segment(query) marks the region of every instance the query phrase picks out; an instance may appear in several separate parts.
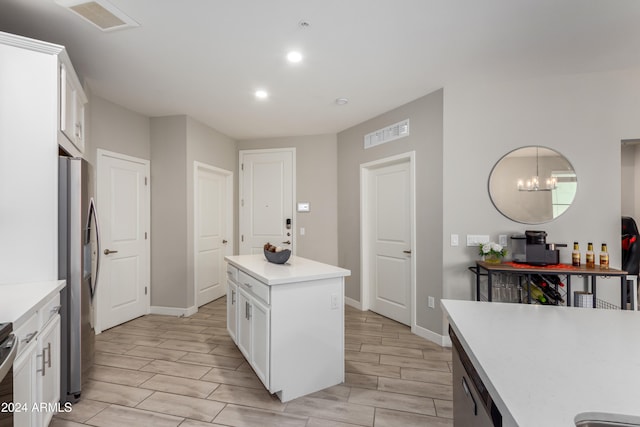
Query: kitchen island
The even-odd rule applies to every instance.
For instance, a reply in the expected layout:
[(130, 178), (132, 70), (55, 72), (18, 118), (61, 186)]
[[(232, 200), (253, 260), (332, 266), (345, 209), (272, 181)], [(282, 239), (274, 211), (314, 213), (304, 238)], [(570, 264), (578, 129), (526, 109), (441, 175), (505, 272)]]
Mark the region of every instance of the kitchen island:
[(611, 419), (640, 425), (640, 407), (638, 403), (640, 370), (640, 315), (631, 311), (587, 309), (583, 308), (446, 300), (442, 300), (442, 306), (449, 319), (451, 328), (474, 367), (501, 415), (503, 426), (574, 426), (576, 421), (585, 420)]
[(230, 335), (259, 378), (270, 393), (274, 393), (284, 402), (344, 382), (344, 277), (350, 275), (349, 270), (299, 257), (293, 256), (284, 264), (268, 263), (263, 254), (251, 255), (227, 256), (227, 327)]

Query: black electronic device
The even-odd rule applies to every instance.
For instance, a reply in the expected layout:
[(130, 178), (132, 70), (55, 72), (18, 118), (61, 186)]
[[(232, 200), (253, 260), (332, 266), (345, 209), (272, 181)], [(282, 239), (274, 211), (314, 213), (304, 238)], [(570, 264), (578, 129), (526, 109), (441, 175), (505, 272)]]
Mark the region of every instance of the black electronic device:
[(566, 247), (566, 244), (545, 243), (547, 234), (545, 231), (533, 230), (527, 230), (524, 235), (515, 235), (511, 236), (513, 250), (512, 251), (512, 261), (519, 263), (523, 263), (542, 266), (559, 264), (559, 247)]

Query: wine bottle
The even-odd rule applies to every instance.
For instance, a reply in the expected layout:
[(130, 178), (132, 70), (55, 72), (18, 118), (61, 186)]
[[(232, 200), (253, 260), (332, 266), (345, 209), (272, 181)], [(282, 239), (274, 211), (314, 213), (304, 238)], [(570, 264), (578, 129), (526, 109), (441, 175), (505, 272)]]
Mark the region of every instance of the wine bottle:
[(580, 266), (581, 264), (581, 255), (579, 250), (579, 246), (578, 242), (574, 242), (574, 245), (572, 255), (572, 265), (575, 266)]
[(601, 250), (599, 258), (600, 262), (600, 268), (603, 269), (608, 269), (609, 267), (609, 255), (607, 250), (607, 246), (604, 242), (601, 247)]
[(587, 250), (585, 260), (586, 258), (586, 267), (589, 268), (595, 268), (595, 255), (593, 249), (593, 243), (589, 241)]
[(544, 293), (533, 281), (528, 284), (528, 289), (531, 295), (531, 299), (540, 303), (540, 304), (547, 305), (551, 304), (547, 297), (546, 297)]
[(543, 275), (538, 277), (540, 277), (540, 281), (535, 281), (538, 286), (545, 294), (551, 302), (558, 303), (563, 303), (565, 302), (561, 294), (555, 289), (555, 285), (546, 277), (558, 277), (556, 276), (545, 276)]

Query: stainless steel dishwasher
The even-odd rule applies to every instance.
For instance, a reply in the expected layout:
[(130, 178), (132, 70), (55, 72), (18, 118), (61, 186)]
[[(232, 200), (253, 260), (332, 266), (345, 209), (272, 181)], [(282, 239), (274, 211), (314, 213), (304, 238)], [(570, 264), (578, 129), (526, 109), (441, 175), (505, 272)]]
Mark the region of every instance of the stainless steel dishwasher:
[(452, 341), (453, 357), (453, 401), (454, 427), (502, 427), (502, 417), (469, 358), (450, 325), (449, 332)]

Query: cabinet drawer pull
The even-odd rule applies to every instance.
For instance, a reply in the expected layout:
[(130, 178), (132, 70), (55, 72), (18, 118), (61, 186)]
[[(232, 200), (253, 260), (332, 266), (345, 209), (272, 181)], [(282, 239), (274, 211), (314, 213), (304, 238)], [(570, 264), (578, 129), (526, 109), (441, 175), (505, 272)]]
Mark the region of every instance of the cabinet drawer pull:
[(247, 282), (244, 282), (246, 283), (242, 283), (249, 288), (252, 288), (253, 286), (253, 285)]
[(23, 342), (27, 344), (32, 341), (34, 337), (38, 334), (38, 332), (37, 330), (28, 334), (27, 335), (22, 341)]
[(231, 304), (234, 305), (235, 305), (235, 292), (236, 291), (232, 290), (232, 297)]
[[(36, 356), (42, 358), (42, 369), (37, 369), (36, 371), (41, 373), (42, 376), (46, 376), (46, 367), (51, 368), (51, 344), (49, 341), (46, 348), (43, 348), (42, 353), (42, 354)], [(48, 357), (45, 357), (47, 353)]]
[(51, 310), (50, 313), (54, 315), (59, 313), (62, 306), (60, 305), (56, 305), (58, 306), (54, 306)]
[(51, 353), (51, 344), (50, 341), (47, 345), (47, 351), (48, 355), (47, 362), (48, 367), (51, 368), (51, 358), (52, 360)]

